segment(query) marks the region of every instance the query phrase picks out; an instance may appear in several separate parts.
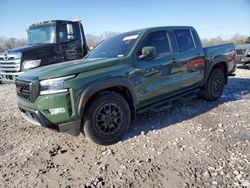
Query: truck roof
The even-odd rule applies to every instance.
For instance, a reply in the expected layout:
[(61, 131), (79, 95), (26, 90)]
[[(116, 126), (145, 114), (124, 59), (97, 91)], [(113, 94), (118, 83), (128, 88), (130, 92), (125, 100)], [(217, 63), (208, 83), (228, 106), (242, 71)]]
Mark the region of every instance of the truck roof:
[(155, 27), (150, 27), (142, 29), (139, 30), (145, 30), (143, 31), (150, 30), (154, 30), (169, 29), (193, 29), (193, 27), (191, 26), (159, 26)]
[(73, 21), (65, 20), (48, 20), (46, 21), (38, 22), (31, 25), (30, 27), (32, 27), (42, 25), (54, 23), (59, 22), (63, 23), (68, 22), (68, 23), (73, 22), (81, 22), (81, 20), (71, 20)]
[(155, 27), (151, 27), (139, 29), (128, 31), (120, 33), (121, 34), (135, 32), (145, 33), (150, 32), (164, 30), (175, 30), (190, 29), (195, 29), (191, 26), (159, 26)]
[(136, 31), (141, 32), (154, 31), (161, 30), (165, 30), (169, 29), (171, 30), (176, 29), (174, 30), (189, 29), (195, 29), (191, 26), (159, 26), (155, 27), (151, 27), (139, 29), (134, 30), (125, 32), (123, 33), (132, 32), (138, 32)]

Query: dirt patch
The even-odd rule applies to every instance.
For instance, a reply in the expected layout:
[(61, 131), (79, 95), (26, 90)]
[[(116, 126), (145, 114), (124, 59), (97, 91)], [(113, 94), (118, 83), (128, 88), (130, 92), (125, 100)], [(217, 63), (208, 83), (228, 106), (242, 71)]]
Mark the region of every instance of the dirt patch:
[(250, 188), (250, 75), (250, 70), (244, 69), (237, 69), (235, 77), (230, 77), (229, 82), (221, 98), (215, 102), (207, 102), (200, 99), (196, 99), (183, 103), (182, 101), (176, 102), (166, 110), (157, 113), (147, 112), (139, 116), (121, 142), (107, 147), (96, 145), (83, 136), (75, 137), (56, 133), (38, 126), (33, 126), (21, 117), (16, 104), (15, 87), (11, 85), (0, 85), (0, 100), (1, 104), (0, 121), (0, 187), (246, 187)]

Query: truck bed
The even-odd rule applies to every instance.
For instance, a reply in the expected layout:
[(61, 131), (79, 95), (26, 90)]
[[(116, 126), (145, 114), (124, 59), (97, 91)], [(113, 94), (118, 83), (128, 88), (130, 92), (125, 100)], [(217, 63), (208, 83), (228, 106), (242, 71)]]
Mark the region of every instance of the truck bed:
[(232, 43), (228, 43), (226, 44), (216, 45), (205, 47), (203, 48), (207, 63), (209, 63), (209, 61), (211, 61), (216, 57), (223, 55), (227, 56), (228, 58), (228, 72), (229, 74), (234, 72), (236, 67), (235, 54), (235, 45)]

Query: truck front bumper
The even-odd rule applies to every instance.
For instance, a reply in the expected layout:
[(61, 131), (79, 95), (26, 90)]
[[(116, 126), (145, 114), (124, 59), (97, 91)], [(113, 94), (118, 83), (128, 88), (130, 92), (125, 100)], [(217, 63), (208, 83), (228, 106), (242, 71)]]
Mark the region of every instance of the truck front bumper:
[(245, 64), (243, 65), (247, 64), (250, 64), (250, 56), (242, 55), (238, 55), (236, 58), (238, 64)]
[(3, 83), (15, 83), (16, 78), (21, 74), (24, 72), (17, 72), (13, 73), (7, 72), (1, 72), (0, 75)]
[(80, 120), (56, 125), (56, 124), (51, 123), (44, 115), (37, 110), (29, 109), (21, 105), (18, 105), (23, 117), (30, 122), (35, 125), (39, 125), (53, 130), (58, 132), (62, 132), (67, 133), (74, 136), (78, 136), (80, 134), (81, 130), (80, 131), (81, 126), (81, 122)]

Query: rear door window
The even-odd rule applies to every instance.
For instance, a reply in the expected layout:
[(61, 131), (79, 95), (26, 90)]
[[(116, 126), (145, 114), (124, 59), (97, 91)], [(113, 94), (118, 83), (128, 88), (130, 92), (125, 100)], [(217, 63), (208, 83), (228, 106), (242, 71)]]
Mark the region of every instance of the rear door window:
[(190, 30), (186, 29), (188, 30), (175, 30), (174, 33), (175, 37), (178, 47), (178, 48), (180, 52), (189, 50), (195, 48), (195, 46), (192, 35), (191, 34)]

